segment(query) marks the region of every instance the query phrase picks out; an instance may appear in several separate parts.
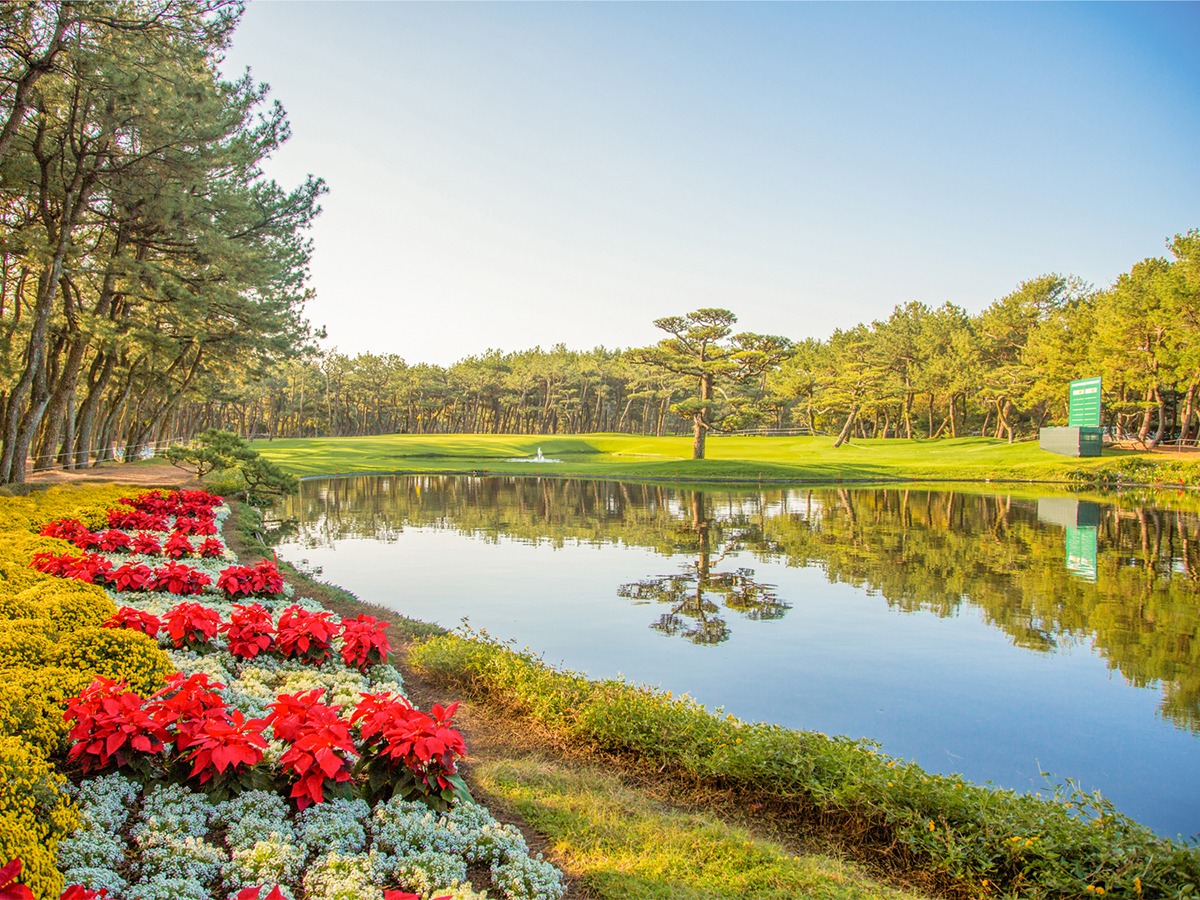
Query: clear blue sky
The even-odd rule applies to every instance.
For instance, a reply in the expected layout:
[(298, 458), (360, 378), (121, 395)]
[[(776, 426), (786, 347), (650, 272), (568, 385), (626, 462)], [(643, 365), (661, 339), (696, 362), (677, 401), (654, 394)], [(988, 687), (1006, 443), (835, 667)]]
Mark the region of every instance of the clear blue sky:
[(1142, 257), (1165, 254), (1164, 239), (1200, 224), (1200, 4), (1044, 3), (420, 3), (255, 1), (250, 3), (225, 66), (230, 74), (249, 67), (289, 112), (294, 136), (266, 170), (289, 187), (311, 171), (331, 188), (316, 228), (311, 318), (343, 352), (394, 352), (410, 361), (446, 364), (489, 348), (635, 346), (658, 339), (650, 320), (710, 305), (734, 310), (741, 328), (799, 339), (883, 317), (904, 301), (954, 302), (974, 313), (1028, 278), (1059, 271), (1105, 287)]

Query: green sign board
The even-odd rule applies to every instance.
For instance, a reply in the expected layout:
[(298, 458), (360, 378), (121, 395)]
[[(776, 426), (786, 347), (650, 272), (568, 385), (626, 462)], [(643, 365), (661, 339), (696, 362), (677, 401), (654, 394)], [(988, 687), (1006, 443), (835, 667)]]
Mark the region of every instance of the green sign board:
[(1099, 427), (1101, 423), (1101, 377), (1071, 381), (1070, 386), (1068, 427)]

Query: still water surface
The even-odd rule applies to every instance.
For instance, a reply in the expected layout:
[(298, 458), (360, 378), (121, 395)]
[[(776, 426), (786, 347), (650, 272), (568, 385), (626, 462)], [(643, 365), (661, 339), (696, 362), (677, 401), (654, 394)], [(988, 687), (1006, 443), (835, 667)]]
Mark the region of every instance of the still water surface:
[(1048, 496), (1032, 499), (973, 493), (883, 489), (702, 489), (552, 479), (365, 476), (305, 481), (300, 493), (275, 511), (285, 521), (279, 555), (321, 570), (323, 578), (411, 617), (455, 628), (462, 620), (573, 670), (660, 686), (747, 719), (877, 740), (888, 754), (914, 759), (925, 768), (1023, 790), (1045, 790), (1066, 779), (1103, 792), (1124, 812), (1169, 836), (1200, 833), (1200, 517), (1190, 513)]

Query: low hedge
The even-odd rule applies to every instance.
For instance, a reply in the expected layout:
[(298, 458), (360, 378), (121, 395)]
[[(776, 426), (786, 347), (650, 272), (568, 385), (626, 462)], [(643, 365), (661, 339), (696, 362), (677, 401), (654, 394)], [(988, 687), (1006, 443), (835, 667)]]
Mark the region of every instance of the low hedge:
[(930, 774), (913, 763), (888, 757), (873, 743), (740, 721), (710, 713), (694, 701), (617, 681), (592, 682), (575, 673), (556, 671), (535, 657), (513, 651), (483, 635), (435, 637), (409, 651), (412, 666), (469, 694), (486, 699), (589, 747), (638, 757), (663, 770), (761, 796), (807, 804), (818, 814), (829, 814), (861, 823), (860, 831), (882, 845), (896, 843), (981, 896), (1178, 898), (1200, 896), (1200, 849), (1194, 844), (1165, 839), (1118, 812), (1100, 794), (1086, 794), (1067, 784), (1049, 799), (970, 783), (959, 777)]
[(37, 897), (58, 897), (63, 887), (63, 878), (56, 865), (55, 850), (58, 840), (70, 833), (78, 823), (77, 812), (62, 789), (66, 781), (39, 752), (17, 737), (0, 737), (0, 853), (5, 859), (20, 858), (23, 863), (22, 880)]

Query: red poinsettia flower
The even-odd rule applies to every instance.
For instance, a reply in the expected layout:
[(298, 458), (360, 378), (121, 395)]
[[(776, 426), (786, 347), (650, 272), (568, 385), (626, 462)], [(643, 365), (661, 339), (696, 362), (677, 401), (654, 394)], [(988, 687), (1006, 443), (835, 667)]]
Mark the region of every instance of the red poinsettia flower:
[(172, 532), (167, 541), (163, 544), (162, 551), (165, 556), (177, 560), (184, 556), (189, 556), (193, 554), (194, 550), (193, 545), (187, 535), (180, 532)]
[(66, 577), (65, 573), (69, 560), (73, 562), (76, 558), (66, 554), (55, 554), (48, 551), (41, 551), (32, 555), (30, 566), (46, 574), (58, 577)]
[(98, 676), (77, 697), (69, 699), (63, 720), (76, 722), (67, 736), (73, 742), (68, 754), (68, 760), (80, 762), (84, 773), (104, 769), (114, 762), (117, 767), (126, 765), (136, 753), (154, 754), (162, 750), (168, 737), (161, 725), (152, 719), (144, 709), (143, 700), (139, 695), (127, 689), (127, 685)]
[(67, 887), (61, 895), (59, 900), (106, 900), (109, 896), (107, 889), (102, 888), (98, 890), (85, 888), (81, 885), (76, 884)]
[(178, 501), (185, 507), (205, 509), (211, 512), (212, 508), (220, 505), (224, 502), (222, 497), (207, 492), (203, 490), (183, 490), (178, 492)]
[(219, 615), (216, 611), (195, 602), (182, 602), (171, 608), (166, 615), (167, 633), (176, 648), (186, 646), (194, 650), (207, 648), (219, 629), (221, 623)]
[(107, 516), (110, 527), (127, 530), (162, 531), (170, 530), (167, 515), (137, 510), (110, 509)]
[(174, 734), (177, 749), (185, 749), (188, 745), (191, 726), (213, 711), (224, 712), (226, 708), (225, 701), (216, 691), (226, 686), (212, 681), (207, 674), (198, 673), (186, 678), (180, 673), (174, 673), (167, 678), (168, 684), (149, 698), (145, 708), (149, 716), (170, 734)]
[(25, 885), (16, 883), (15, 879), (19, 876), (23, 867), (23, 862), (18, 858), (14, 858), (0, 869), (0, 900), (34, 900), (31, 890)]
[[(261, 887), (251, 887), (242, 889), (236, 896), (234, 900), (260, 900), (260, 893), (263, 888)], [(279, 887), (275, 886), (263, 900), (286, 900)], [(440, 900), (448, 900), (448, 898), (440, 898)]]
[(174, 523), (174, 529), (177, 533), (204, 536), (217, 534), (216, 526), (210, 515), (202, 517), (195, 517), (180, 515)]
[(255, 659), (260, 652), (268, 650), (274, 642), (276, 633), (274, 622), (269, 612), (260, 604), (234, 606), (228, 624), (221, 624), (221, 630), (227, 633), (230, 652), (236, 657), (242, 659)]
[(315, 803), (324, 802), (324, 787), (328, 782), (341, 783), (352, 779), (348, 758), (355, 750), (348, 723), (338, 716), (339, 709), (317, 701), (323, 691), (316, 689), (299, 695), (280, 695), (265, 722), (272, 725), (276, 737), (292, 744), (279, 760), (284, 772), (295, 779), (290, 796), (296, 801), (298, 809), (302, 810)]
[(274, 561), (265, 559), (253, 566), (231, 566), (223, 570), (219, 575), (217, 583), (218, 588), (222, 589), (230, 599), (247, 596), (270, 596), (283, 591), (284, 582)]
[(277, 696), (275, 703), (270, 706), (271, 711), (267, 718), (267, 723), (273, 727), (275, 737), (289, 743), (296, 740), (310, 716), (325, 716), (324, 710), (332, 709), (323, 702), (325, 693), (323, 689), (317, 688), (297, 694), (282, 694)]
[(382, 758), (393, 766), (403, 766), (410, 771), (429, 793), (436, 793), (452, 785), (448, 778), (457, 773), (456, 762), (467, 752), (460, 732), (450, 727), (458, 703), (445, 707), (435, 704), (427, 714), (390, 695), (365, 695), (349, 721), (359, 727), (363, 742), (364, 758)]
[(65, 554), (58, 555), (44, 551), (32, 555), (30, 566), (44, 573), (58, 577), (71, 578), (89, 583), (104, 584), (112, 570), (112, 564), (105, 558), (88, 552), (79, 558)]
[(97, 535), (97, 545), (100, 550), (107, 552), (127, 551), (131, 549), (133, 541), (125, 532), (115, 529), (109, 529)]
[(362, 745), (366, 748), (381, 738), (384, 728), (398, 717), (405, 716), (408, 710), (412, 709), (412, 705), (404, 696), (386, 692), (378, 694), (362, 694), (361, 699), (350, 718), (351, 725), (358, 728)]
[(85, 534), (91, 534), (90, 530), (77, 519), (69, 518), (64, 518), (47, 523), (38, 533), (42, 536), (53, 537), (72, 542), (79, 536)]
[(112, 570), (108, 575), (107, 580), (111, 587), (117, 591), (146, 591), (151, 590), (156, 582), (156, 577), (153, 571), (143, 563), (135, 565), (127, 563)]
[(185, 758), (194, 764), (188, 778), (197, 780), (201, 786), (216, 776), (254, 765), (261, 761), (267, 742), (261, 733), (266, 721), (257, 719), (246, 720), (242, 712), (235, 709), (231, 711), (211, 710), (189, 725)]
[(209, 558), (219, 558), (224, 556), (225, 548), (221, 541), (215, 538), (210, 537), (204, 539), (196, 550), (202, 557)]
[(287, 608), (281, 613), (278, 625), (276, 644), (279, 651), (285, 658), (295, 658), (312, 665), (320, 665), (329, 658), (331, 642), (336, 633), (337, 626), (332, 622), (332, 612), (311, 612), (295, 605)]
[(146, 555), (161, 555), (162, 551), (162, 547), (158, 538), (147, 532), (140, 532), (133, 538), (132, 547), (133, 552)]
[(171, 561), (154, 570), (155, 580), (152, 590), (163, 591), (178, 595), (192, 595), (201, 593), (211, 580), (207, 575), (187, 565)]
[(140, 632), (155, 639), (162, 625), (162, 621), (152, 614), (127, 606), (123, 606), (117, 609), (116, 614), (102, 624), (100, 627), (114, 629), (124, 628)]
[(119, 502), (125, 505), (133, 507), (140, 511), (159, 514), (171, 514), (177, 502), (168, 494), (159, 489), (154, 489), (143, 493), (134, 498), (122, 498)]
[(346, 665), (354, 667), (362, 671), (372, 665), (385, 663), (391, 648), (385, 633), (388, 624), (368, 615), (360, 615), (352, 619), (346, 618), (341, 621), (341, 635), (343, 639), (341, 654)]

